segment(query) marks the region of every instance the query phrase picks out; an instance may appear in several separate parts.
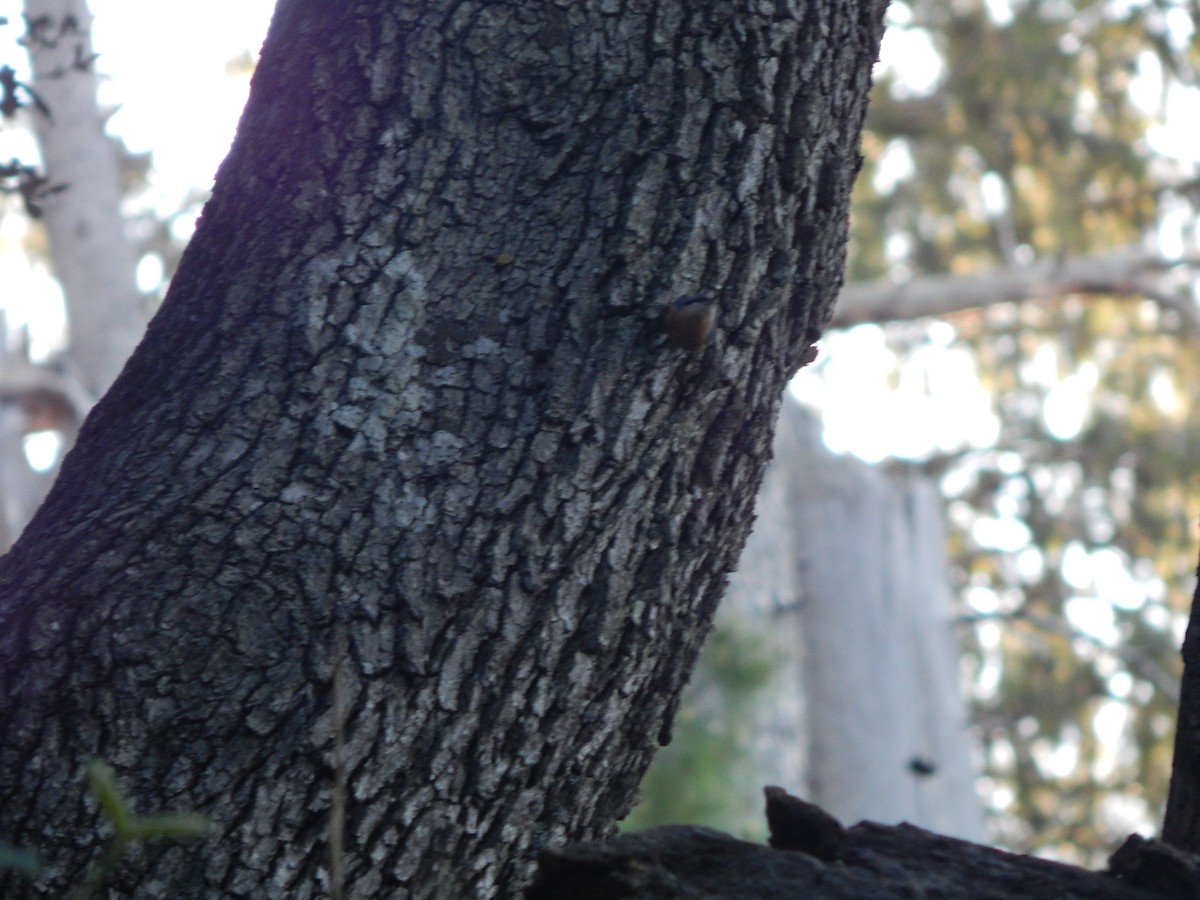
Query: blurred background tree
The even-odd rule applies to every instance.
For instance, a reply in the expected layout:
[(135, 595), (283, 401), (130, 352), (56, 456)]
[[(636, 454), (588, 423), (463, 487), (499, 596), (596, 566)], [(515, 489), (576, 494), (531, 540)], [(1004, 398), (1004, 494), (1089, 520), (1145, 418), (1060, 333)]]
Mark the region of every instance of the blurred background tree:
[(745, 837), (766, 839), (765, 821), (757, 807), (762, 784), (752, 760), (761, 706), (754, 701), (778, 674), (780, 660), (765, 647), (764, 636), (736, 621), (727, 621), (717, 628), (704, 649), (705, 663), (698, 667), (689, 686), (689, 700), (676, 718), (672, 743), (662, 749), (641, 785), (642, 802), (621, 825), (626, 830), (635, 830), (659, 824), (674, 823), (702, 824)]
[[(98, 94), (112, 81), (92, 42), (93, 21), (87, 0), (0, 0), (0, 159), (11, 159), (0, 167), (0, 552), (12, 544), (43, 498), (84, 416), (122, 368), (162, 296), (208, 190), (191, 188), (165, 198), (149, 151), (131, 151), (121, 135), (108, 126), (121, 107), (102, 103)], [(245, 84), (250, 73), (244, 55), (226, 66), (226, 74)], [(194, 172), (188, 176), (196, 181), (211, 173)], [(179, 73), (163, 72), (164, 85)]]
[(828, 444), (874, 461), (909, 460), (939, 480), (945, 500), (963, 649), (964, 686), (972, 699), (991, 839), (1013, 849), (1088, 863), (1104, 857), (1128, 832), (1157, 830), (1165, 800), (1179, 675), (1178, 654), (1195, 565), (1200, 491), (1196, 466), (1197, 300), (1198, 98), (1197, 4), (1186, 2), (1001, 2), (894, 2), (863, 148), (865, 164), (857, 185), (845, 293), (817, 364), (798, 377), (795, 393), (823, 409)]

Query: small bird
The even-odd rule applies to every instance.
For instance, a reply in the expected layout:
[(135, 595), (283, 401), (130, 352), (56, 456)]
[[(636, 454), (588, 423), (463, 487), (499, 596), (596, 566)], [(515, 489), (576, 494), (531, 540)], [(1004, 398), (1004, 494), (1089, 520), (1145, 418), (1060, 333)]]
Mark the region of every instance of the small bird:
[(917, 777), (926, 778), (936, 774), (937, 770), (937, 765), (935, 761), (926, 757), (914, 756), (908, 761), (908, 768), (911, 773)]
[(716, 306), (703, 295), (683, 295), (665, 309), (663, 317), (668, 340), (675, 346), (689, 352), (696, 352), (704, 347), (713, 329), (716, 317)]
[(846, 852), (849, 836), (846, 830), (836, 818), (818, 806), (788, 794), (782, 787), (768, 785), (764, 790), (766, 801), (766, 816), (770, 834), (769, 845), (774, 849), (799, 851), (826, 862), (833, 862), (842, 858)]

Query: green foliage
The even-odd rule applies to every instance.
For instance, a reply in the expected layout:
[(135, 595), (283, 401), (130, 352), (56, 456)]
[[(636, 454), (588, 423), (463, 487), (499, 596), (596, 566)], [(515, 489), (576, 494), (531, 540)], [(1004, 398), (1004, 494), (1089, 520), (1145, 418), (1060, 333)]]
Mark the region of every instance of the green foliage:
[[(928, 34), (942, 61), (941, 75), (928, 93), (914, 93), (894, 71), (877, 80), (864, 142), (867, 161), (856, 188), (849, 276), (858, 280), (895, 272), (898, 263), (904, 273), (967, 272), (1008, 258), (1020, 246), (1041, 254), (1067, 253), (1126, 243), (1153, 222), (1157, 207), (1144, 140), (1152, 117), (1130, 100), (1130, 82), (1144, 65), (1156, 12), (1148, 5), (1114, 21), (1100, 5), (1086, 0), (1012, 3), (1008, 21), (995, 21), (996, 3), (919, 1), (893, 4), (892, 32)], [(883, 170), (900, 156), (910, 159), (911, 175), (897, 180)], [(903, 260), (888, 259), (887, 238), (903, 235), (907, 248)], [(988, 206), (987, 190), (1001, 191), (1008, 206), (1001, 215)], [(1162, 46), (1172, 64), (1179, 61), (1167, 42)]]
[(108, 877), (115, 869), (131, 844), (154, 839), (187, 840), (203, 837), (211, 829), (211, 822), (205, 817), (190, 813), (170, 813), (147, 816), (138, 816), (117, 783), (115, 773), (107, 763), (94, 758), (87, 765), (86, 776), (89, 787), (113, 828), (114, 832), (103, 852), (94, 862), (82, 883), (71, 895), (78, 900), (83, 900), (99, 891)]
[(621, 825), (630, 831), (668, 823), (702, 824), (748, 838), (763, 838), (761, 786), (747, 763), (756, 711), (777, 667), (777, 661), (763, 649), (762, 638), (728, 622), (718, 626), (703, 651), (674, 725), (674, 741), (660, 752), (641, 784), (642, 800)]
[[(959, 333), (974, 346), (997, 395), (1002, 430), (996, 447), (964, 454), (946, 469), (955, 533), (957, 576), (968, 606), (995, 615), (977, 626), (972, 654), (978, 719), (990, 780), (1006, 800), (996, 808), (998, 835), (1012, 846), (1094, 861), (1130, 830), (1156, 826), (1165, 800), (1179, 669), (1177, 656), (1196, 551), (1189, 515), (1200, 507), (1196, 473), (1184, 448), (1195, 445), (1200, 433), (1176, 408), (1153, 401), (1155, 379), (1168, 379), (1181, 397), (1198, 374), (1191, 340), (1167, 334), (1154, 306), (1132, 316), (1128, 301), (1103, 300), (1021, 308), (1006, 326), (989, 328), (990, 314)], [(1091, 384), (1079, 397), (1082, 427), (1074, 437), (1059, 439), (1050, 430), (1045, 412), (1068, 378)], [(979, 541), (977, 525), (986, 518), (1017, 522), (1029, 535), (1016, 546), (998, 547)], [(1057, 358), (1053, 379), (1039, 375), (1036, 359)], [(1101, 715), (1118, 727), (1096, 728)]]
[[(1166, 794), (1179, 668), (1177, 656), (1196, 558), (1194, 518), (1200, 506), (1200, 479), (1193, 464), (1200, 434), (1193, 410), (1200, 408), (1200, 357), (1186, 322), (1171, 306), (1087, 292), (955, 315), (952, 349), (969, 348), (999, 424), (996, 441), (928, 461), (948, 495), (952, 553), (963, 605), (964, 635), (995, 836), (1014, 848), (1095, 863), (1131, 830), (1157, 827)], [(1160, 78), (1160, 104), (1170, 81), (1195, 84), (1200, 52), (1184, 6), (1170, 1), (1109, 4), (1072, 0), (999, 3), (916, 1), (893, 4), (893, 41), (923, 36), (942, 58), (939, 76), (916, 90), (894, 69), (879, 78), (863, 145), (867, 160), (855, 194), (850, 276), (861, 279), (970, 271), (1157, 241), (1168, 206), (1196, 211), (1195, 174), (1156, 154), (1148, 136), (1162, 110), (1146, 100)], [(888, 329), (888, 346), (904, 366), (934, 345), (926, 328), (910, 324)]]

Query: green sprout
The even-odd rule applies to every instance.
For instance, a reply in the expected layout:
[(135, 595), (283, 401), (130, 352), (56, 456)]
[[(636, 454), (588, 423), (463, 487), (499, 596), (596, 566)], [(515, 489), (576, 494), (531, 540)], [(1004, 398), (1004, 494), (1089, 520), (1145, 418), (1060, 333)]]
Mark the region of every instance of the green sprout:
[(114, 769), (102, 760), (92, 759), (87, 763), (86, 776), (90, 790), (115, 831), (100, 856), (94, 861), (83, 881), (72, 894), (72, 900), (84, 900), (100, 890), (108, 876), (114, 871), (129, 845), (135, 842), (155, 839), (188, 840), (205, 836), (213, 824), (206, 817), (192, 813), (168, 813), (145, 816), (138, 816), (117, 783)]

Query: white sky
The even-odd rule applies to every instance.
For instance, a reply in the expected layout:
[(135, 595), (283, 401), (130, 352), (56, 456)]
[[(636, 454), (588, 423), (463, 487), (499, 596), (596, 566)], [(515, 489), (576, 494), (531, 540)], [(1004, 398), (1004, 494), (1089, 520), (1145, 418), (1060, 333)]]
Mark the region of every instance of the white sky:
[[(230, 144), (247, 93), (248, 79), (244, 72), (227, 72), (228, 64), (248, 52), (256, 58), (269, 22), (274, 0), (91, 0), (96, 69), (101, 75), (100, 100), (102, 107), (118, 109), (110, 121), (110, 131), (120, 134), (133, 152), (154, 151), (151, 203), (165, 213), (175, 210), (191, 189), (207, 189)], [(11, 23), (0, 30), (0, 61), (24, 72), (28, 65), (22, 48), (13, 46), (23, 29), (20, 0), (0, 0), (0, 16), (7, 16)], [(0, 157), (8, 158), (14, 151), (0, 142)], [(19, 147), (23, 158), (30, 156), (33, 148)]]
[(100, 57), (96, 67), (107, 77), (101, 88), (101, 104), (121, 107), (109, 125), (135, 151), (153, 150), (157, 183), (164, 195), (183, 196), (190, 188), (210, 186), (215, 171), (227, 152), (246, 97), (249, 82), (243, 73), (227, 74), (226, 65), (248, 51), (256, 59), (274, 6), (273, 0), (92, 0), (94, 46)]

